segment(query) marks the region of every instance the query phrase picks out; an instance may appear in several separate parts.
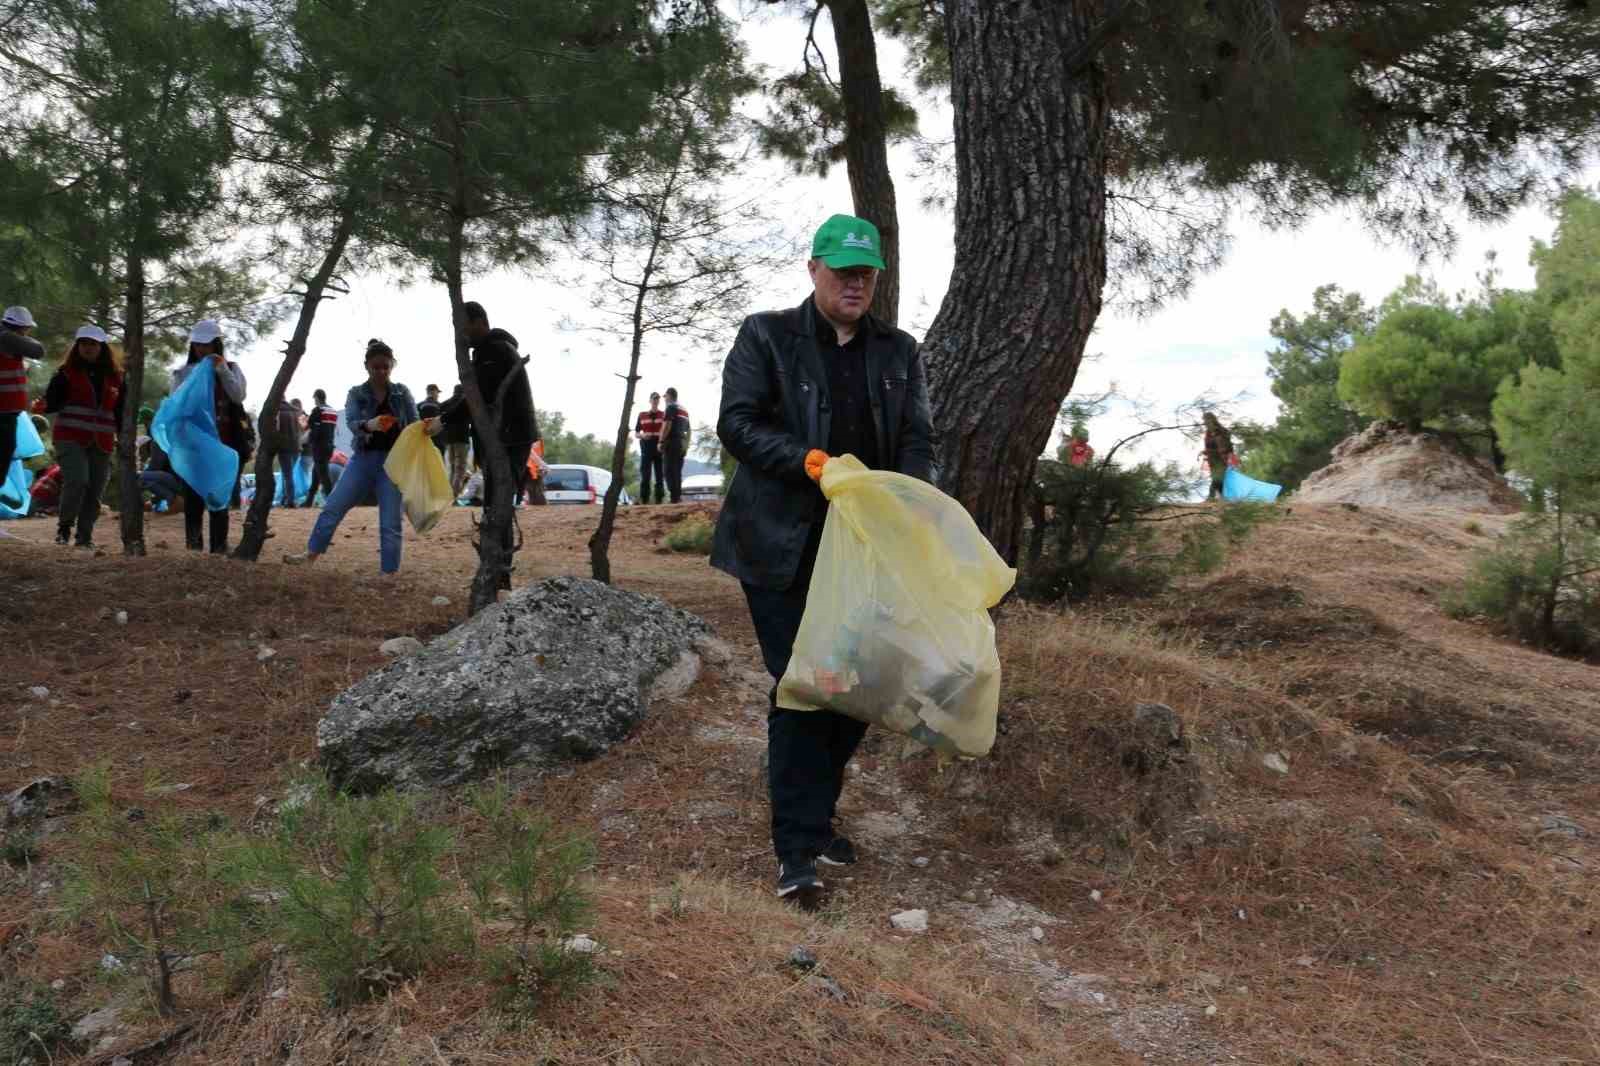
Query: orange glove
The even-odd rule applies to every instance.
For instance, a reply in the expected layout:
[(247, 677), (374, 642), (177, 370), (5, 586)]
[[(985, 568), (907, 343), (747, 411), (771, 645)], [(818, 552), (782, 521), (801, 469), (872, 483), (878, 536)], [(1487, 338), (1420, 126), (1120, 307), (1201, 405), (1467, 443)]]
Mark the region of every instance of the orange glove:
[(368, 420), (369, 432), (386, 432), (396, 424), (397, 420), (394, 416), (388, 415), (378, 415), (373, 418)]
[(820, 483), (823, 472), (824, 465), (829, 461), (830, 457), (827, 453), (819, 449), (812, 449), (807, 454), (804, 461), (805, 471), (812, 480)]

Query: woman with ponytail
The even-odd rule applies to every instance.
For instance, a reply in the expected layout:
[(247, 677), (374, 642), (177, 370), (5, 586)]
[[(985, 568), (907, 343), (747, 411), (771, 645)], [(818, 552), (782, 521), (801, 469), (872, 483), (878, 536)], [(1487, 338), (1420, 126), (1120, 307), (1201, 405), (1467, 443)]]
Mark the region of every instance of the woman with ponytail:
[[(383, 469), (389, 454), (405, 425), (418, 421), (417, 403), (405, 385), (390, 380), (396, 362), (391, 348), (381, 340), (371, 339), (365, 351), (366, 382), (350, 388), (345, 405), (345, 421), (353, 436), (353, 454), (327, 499), (311, 532), (305, 553), (285, 556), (286, 564), (313, 562), (326, 552), (344, 515), (375, 491), (379, 510), (380, 536), (380, 571), (385, 574), (397, 573), (401, 562), (403, 505), (400, 493)], [(424, 420), (431, 434), (442, 428), (436, 419)]]

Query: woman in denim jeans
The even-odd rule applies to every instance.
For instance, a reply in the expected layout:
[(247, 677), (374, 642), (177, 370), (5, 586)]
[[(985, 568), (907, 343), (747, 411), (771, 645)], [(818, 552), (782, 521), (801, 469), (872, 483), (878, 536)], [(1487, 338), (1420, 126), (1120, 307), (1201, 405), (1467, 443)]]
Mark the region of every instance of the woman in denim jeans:
[[(395, 362), (391, 348), (379, 339), (370, 340), (364, 357), (369, 380), (348, 390), (344, 417), (353, 435), (354, 453), (328, 497), (311, 533), (305, 554), (285, 556), (285, 563), (312, 562), (325, 553), (344, 515), (376, 489), (380, 524), (380, 571), (386, 575), (398, 572), (402, 551), (402, 501), (399, 491), (384, 471), (385, 462), (403, 427), (418, 420), (417, 405), (406, 386), (390, 381)], [(424, 421), (431, 436), (442, 428), (435, 418)]]

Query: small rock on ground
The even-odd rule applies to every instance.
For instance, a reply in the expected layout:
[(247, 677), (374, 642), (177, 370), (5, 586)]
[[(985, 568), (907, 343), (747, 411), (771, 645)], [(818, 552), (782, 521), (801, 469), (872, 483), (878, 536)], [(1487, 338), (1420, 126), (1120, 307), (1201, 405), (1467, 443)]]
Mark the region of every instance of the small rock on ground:
[(561, 944), (566, 951), (579, 954), (596, 954), (600, 948), (599, 943), (587, 934), (579, 934), (566, 938)]
[(73, 1027), (71, 1033), (73, 1039), (81, 1043), (93, 1041), (120, 1025), (121, 1007), (107, 1006), (84, 1016)]
[(36, 699), (45, 699), (49, 697), (51, 691), (45, 686), (34, 686), (29, 689), (30, 696)]
[(816, 955), (809, 949), (802, 945), (793, 948), (786, 959), (788, 965), (801, 970), (810, 970), (816, 967), (818, 961)]
[(1275, 751), (1262, 756), (1262, 765), (1274, 772), (1285, 775), (1290, 772), (1289, 764), (1283, 755)]
[(430, 602), (432, 606), (439, 607), (447, 607), (451, 605), (451, 600), (447, 596), (440, 595), (432, 598)]
[(259, 662), (264, 662), (269, 660), (277, 654), (273, 648), (263, 645), (257, 650), (256, 660)]
[(928, 925), (928, 913), (926, 909), (914, 909), (896, 913), (890, 917), (891, 925), (899, 931), (919, 933), (927, 931)]
[(418, 639), (408, 636), (401, 636), (385, 640), (380, 646), (380, 653), (390, 657), (399, 657), (412, 654), (421, 651), (423, 646)]

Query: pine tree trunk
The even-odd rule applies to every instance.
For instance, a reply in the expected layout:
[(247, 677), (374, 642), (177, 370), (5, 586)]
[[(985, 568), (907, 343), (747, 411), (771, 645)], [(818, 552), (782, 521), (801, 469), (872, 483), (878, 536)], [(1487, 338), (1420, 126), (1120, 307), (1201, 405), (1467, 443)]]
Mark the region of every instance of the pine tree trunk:
[(940, 487), (964, 504), (1004, 558), (1015, 563), (1021, 543), (1024, 507), (1035, 468), (1070, 389), (1101, 305), (1106, 273), (1105, 146), (1109, 104), (1099, 67), (1082, 63), (1078, 50), (1088, 39), (1102, 4), (1094, 0), (1026, 0), (1002, 5), (986, 0), (947, 0), (946, 16), (952, 59), (952, 95), (958, 184), (955, 264), (950, 286), (924, 346), (939, 445)]
[(138, 414), (145, 370), (145, 345), (144, 341), (146, 282), (143, 256), (134, 250), (127, 258), (127, 295), (125, 315), (125, 334), (124, 400), (117, 445), (119, 474), (120, 530), (125, 556), (144, 556), (143, 494), (140, 486), (137, 456)]
[[(500, 434), (498, 410), (492, 409), (482, 393), (469, 354), (465, 330), (462, 266), (464, 247), (464, 222), (458, 217), (452, 221), (445, 269), (458, 373), (475, 432), (480, 464), (494, 476), (486, 479), (486, 496), (478, 532), (479, 566), (470, 585), (468, 611), (470, 616), (497, 603), (502, 578), (511, 573), (514, 545), (511, 464)], [(493, 480), (493, 492), (488, 492), (488, 481)]]
[[(286, 348), (285, 356), (266, 399), (260, 424), (263, 445), (267, 426), (275, 426), (278, 407), (305, 351), (314, 319), (328, 285), (342, 260), (349, 242), (353, 216), (348, 211), (338, 224), (318, 270), (307, 282), (295, 328)], [(273, 450), (259, 445), (255, 458), (255, 493), (243, 524), (240, 542), (232, 554), (235, 559), (256, 561), (265, 542), (269, 515), (276, 492), (265, 488), (275, 483)]]
[(900, 292), (898, 221), (895, 191), (887, 156), (887, 132), (874, 33), (866, 0), (828, 0), (840, 68), (840, 88), (846, 116), (846, 161), (855, 215), (874, 223), (879, 228), (886, 267), (879, 279), (871, 312), (891, 325), (897, 323)]
[(593, 579), (610, 585), (609, 548), (622, 489), (630, 431), (630, 418), (634, 402), (642, 344), (642, 310), (649, 276), (648, 271), (635, 300), (633, 338), (624, 399), (611, 465), (611, 482), (605, 495), (600, 523), (588, 542), (591, 558), (591, 571)]

